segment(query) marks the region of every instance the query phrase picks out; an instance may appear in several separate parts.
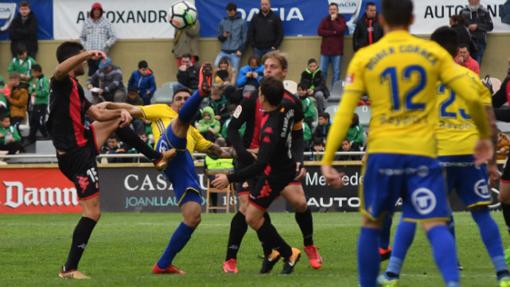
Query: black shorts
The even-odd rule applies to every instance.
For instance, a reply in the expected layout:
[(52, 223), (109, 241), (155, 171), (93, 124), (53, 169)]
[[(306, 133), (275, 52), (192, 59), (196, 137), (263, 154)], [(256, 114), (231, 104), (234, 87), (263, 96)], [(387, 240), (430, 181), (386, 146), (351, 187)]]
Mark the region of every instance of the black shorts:
[(301, 183), (296, 183), (294, 179), (296, 175), (294, 169), (290, 169), (289, 171), (283, 174), (264, 176), (260, 176), (253, 189), (251, 189), (250, 196), (250, 203), (254, 205), (258, 208), (264, 210), (268, 209), (274, 200), (280, 196), (281, 192), (286, 186), (294, 184), (299, 184)]
[(506, 183), (510, 183), (510, 158), (507, 158), (507, 159), (503, 168), (502, 177), (501, 175), (501, 180)]
[(99, 187), (96, 158), (97, 154), (97, 151), (94, 144), (88, 144), (85, 146), (61, 155), (57, 155), (58, 163), (60, 171), (70, 180), (74, 183), (77, 191), (78, 199), (83, 200), (88, 199), (99, 195)]

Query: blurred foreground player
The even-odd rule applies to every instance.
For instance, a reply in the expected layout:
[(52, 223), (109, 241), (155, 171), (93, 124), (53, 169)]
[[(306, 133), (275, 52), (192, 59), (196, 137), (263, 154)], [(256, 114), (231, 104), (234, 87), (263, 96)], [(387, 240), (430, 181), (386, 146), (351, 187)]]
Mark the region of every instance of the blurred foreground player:
[[(51, 81), (50, 114), (47, 126), (57, 153), (59, 168), (64, 175), (75, 184), (82, 211), (82, 217), (74, 230), (72, 242), (67, 261), (59, 273), (59, 277), (74, 279), (90, 279), (78, 270), (78, 264), (84, 251), (90, 236), (100, 216), (99, 195), (99, 187), (96, 163), (96, 156), (99, 149), (114, 130), (125, 143), (135, 148), (151, 159), (158, 168), (164, 168), (170, 153), (161, 154), (152, 150), (131, 130), (127, 127), (132, 119), (128, 112), (124, 110), (112, 111), (103, 110), (91, 105), (84, 96), (83, 89), (76, 78), (84, 74), (83, 63), (88, 60), (104, 58), (105, 54), (100, 51), (82, 51), (83, 47), (79, 43), (71, 42), (66, 42), (57, 47), (57, 57), (58, 65)], [(95, 120), (92, 124), (88, 123), (88, 118)]]
[[(284, 89), (283, 82), (271, 77), (261, 80), (259, 101), (264, 113), (261, 120), (260, 135), (260, 144), (257, 159), (250, 165), (229, 175), (219, 174), (212, 183), (216, 188), (224, 188), (233, 182), (242, 182), (259, 175), (250, 192), (250, 202), (245, 211), (247, 224), (255, 230), (261, 243), (265, 250), (265, 259), (260, 273), (269, 273), (277, 262), (276, 257), (283, 257), (285, 261), (281, 274), (291, 274), (301, 255), (299, 249), (290, 247), (278, 233), (274, 226), (265, 217), (266, 211), (277, 197), (294, 192), (288, 188), (295, 180), (296, 174), (296, 163), (292, 158), (290, 143), (291, 134), (294, 123), (294, 110), (281, 103), (284, 96)], [(294, 202), (289, 202), (297, 209), (306, 209), (306, 202), (300, 206)]]
[(383, 219), (394, 211), (395, 203), (403, 197), (403, 216), (405, 220), (419, 222), (425, 230), (432, 247), (433, 254), (446, 286), (453, 287), (459, 286), (460, 278), (458, 269), (455, 242), (446, 225), (450, 215), (442, 169), (436, 157), (435, 125), (437, 118), (435, 93), (438, 82), (443, 82), (465, 100), (468, 111), (479, 131), (480, 137), (473, 155), (478, 165), (491, 158), (493, 151), (487, 117), (476, 88), (476, 84), (453, 60), (449, 53), (435, 43), (417, 38), (409, 34), (409, 27), (414, 20), (412, 0), (383, 0), (381, 22), (387, 34), (379, 42), (358, 51), (349, 65), (347, 82), (340, 106), (329, 132), (325, 153), (322, 163), (322, 171), (328, 183), (335, 187), (342, 187), (341, 175), (331, 166), (336, 152), (344, 139), (355, 109), (362, 95), (368, 94), (372, 107), (372, 117), (367, 151), (368, 155), (364, 170), (363, 186), (360, 190), (361, 205), (360, 209), (363, 219), (358, 245), (358, 260), (359, 282), (362, 287), (376, 287), (381, 258), (378, 252), (378, 240)]
[[(445, 170), (448, 192), (455, 192), (471, 212), (472, 217), (477, 225), (483, 242), (495, 268), (497, 281), (501, 287), (510, 286), (510, 275), (505, 261), (503, 247), (498, 227), (495, 221), (490, 216), (489, 206), (492, 202), (492, 196), (489, 190), (487, 174), (498, 174), (495, 157), (489, 161), (489, 165), (483, 164), (479, 166), (474, 163), (473, 151), (479, 135), (462, 99), (453, 92), (441, 85), (438, 90), (438, 103), (439, 120), (436, 130), (436, 137), (438, 144), (438, 160)], [(393, 256), (391, 257), (386, 272), (377, 279), (382, 286), (396, 286), (398, 281), (405, 256), (414, 238), (416, 227), (416, 223), (403, 221), (398, 226)], [(477, 83), (477, 92), (484, 103), (492, 131), (492, 139), (494, 145), (497, 140), (497, 130), (492, 109), (491, 94), (479, 79), (478, 75), (463, 67), (464, 72)], [(431, 39), (439, 44), (454, 56), (457, 51), (456, 31), (448, 27), (440, 27), (432, 34)], [(453, 216), (450, 225), (450, 232), (455, 236), (454, 231)]]

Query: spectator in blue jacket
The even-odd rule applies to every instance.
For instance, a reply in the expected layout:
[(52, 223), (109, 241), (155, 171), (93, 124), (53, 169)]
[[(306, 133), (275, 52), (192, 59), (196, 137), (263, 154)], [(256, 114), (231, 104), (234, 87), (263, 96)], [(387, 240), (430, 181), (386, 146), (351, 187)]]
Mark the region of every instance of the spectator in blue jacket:
[(248, 65), (244, 66), (240, 69), (236, 84), (240, 88), (241, 88), (247, 85), (251, 85), (258, 88), (260, 80), (263, 78), (264, 67), (260, 63), (259, 59), (255, 56), (251, 56), (248, 61)]
[(221, 51), (217, 56), (215, 62), (215, 66), (217, 66), (222, 58), (228, 57), (236, 73), (239, 71), (240, 60), (243, 52), (244, 52), (247, 39), (247, 26), (245, 22), (237, 11), (237, 6), (233, 3), (228, 3), (226, 7), (227, 15), (219, 24), (218, 39), (221, 43)]
[(155, 78), (153, 72), (148, 66), (147, 61), (143, 60), (138, 63), (138, 70), (133, 71), (129, 80), (128, 85), (128, 90), (136, 90), (143, 101), (145, 105), (150, 105), (152, 96), (154, 95), (156, 88)]

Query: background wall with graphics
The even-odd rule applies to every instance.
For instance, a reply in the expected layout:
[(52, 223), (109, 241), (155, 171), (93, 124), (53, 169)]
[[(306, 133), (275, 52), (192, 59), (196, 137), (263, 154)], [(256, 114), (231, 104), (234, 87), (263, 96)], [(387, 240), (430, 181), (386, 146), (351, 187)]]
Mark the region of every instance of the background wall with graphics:
[[(0, 168), (0, 214), (5, 213), (76, 213), (80, 211), (75, 189), (72, 183), (63, 176), (55, 165), (46, 167), (22, 168)], [(125, 212), (180, 212), (171, 186), (158, 171), (147, 165), (142, 165), (130, 167), (110, 165), (99, 168), (101, 199), (101, 206), (104, 211)], [(330, 188), (326, 183), (317, 164), (307, 165), (307, 175), (302, 181), (309, 207), (314, 211), (331, 211), (350, 212), (357, 211), (360, 205), (360, 201), (358, 197), (358, 189), (362, 179), (360, 165), (336, 166), (346, 173), (343, 179), (344, 187), (339, 190)], [(282, 198), (271, 206), (271, 211), (290, 211), (291, 209)], [(196, 168), (204, 190), (207, 184), (202, 167)], [(456, 196), (452, 200), (452, 207), (456, 210), (464, 210), (463, 206)], [(219, 204), (225, 205), (226, 199), (222, 195), (218, 200)], [(205, 191), (202, 198), (205, 206)]]
[[(170, 81), (176, 80), (176, 69), (171, 51), (173, 46), (173, 29), (161, 21), (162, 16), (175, 0), (153, 0), (149, 2), (139, 1), (102, 0), (103, 5), (120, 39), (111, 50), (110, 54), (115, 64), (119, 65), (126, 75), (135, 68), (138, 61), (144, 59), (148, 61), (154, 71), (158, 85)], [(280, 49), (288, 54), (290, 68), (288, 78), (297, 82), (308, 58), (320, 58), (320, 38), (314, 34), (318, 21), (327, 14), (326, 6), (327, 0), (305, 0), (301, 1), (273, 0), (273, 6), (279, 15), (283, 15), (286, 36)], [(40, 47), (37, 60), (42, 66), (46, 74), (50, 76), (56, 64), (55, 55), (56, 47), (65, 39), (78, 39), (84, 16), (94, 1), (90, 0), (64, 0), (42, 1), (29, 0), (40, 23), (40, 39), (54, 39), (38, 41)], [(482, 3), (491, 11), (495, 25), (495, 32), (489, 35), (489, 42), (482, 66), (482, 73), (502, 78), (506, 75), (508, 66), (505, 61), (509, 55), (507, 48), (510, 44), (510, 16), (510, 0), (483, 0)], [(468, 0), (454, 0), (450, 1), (430, 0), (428, 1), (415, 1), (416, 24), (412, 26), (412, 32), (427, 37), (436, 27), (448, 24), (448, 18), (466, 4)], [(225, 2), (217, 0), (196, 0), (202, 24), (202, 33), (203, 37), (200, 41), (200, 59), (212, 61), (220, 50), (219, 41), (215, 38), (217, 21), (225, 14), (224, 8)], [(349, 20), (357, 18), (368, 1), (356, 0), (333, 0), (339, 4), (344, 17)], [(7, 67), (10, 60), (9, 41), (0, 41), (0, 75), (6, 76)], [(256, 12), (257, 0), (239, 0), (239, 11), (248, 19)], [(0, 5), (0, 28), (14, 11), (7, 7), (21, 0), (4, 0)], [(343, 76), (349, 60), (352, 56), (352, 42), (349, 36), (345, 40), (345, 59), (342, 63)], [(243, 56), (244, 63), (252, 52), (249, 48)], [(0, 32), (0, 39), (7, 39), (7, 32)]]

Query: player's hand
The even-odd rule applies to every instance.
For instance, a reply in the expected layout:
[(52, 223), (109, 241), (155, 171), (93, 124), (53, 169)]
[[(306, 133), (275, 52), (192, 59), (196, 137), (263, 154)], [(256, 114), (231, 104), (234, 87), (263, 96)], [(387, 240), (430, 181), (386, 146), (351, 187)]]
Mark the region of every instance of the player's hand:
[(212, 182), (212, 185), (216, 188), (221, 189), (225, 189), (230, 183), (228, 179), (227, 175), (223, 174), (217, 174)]
[(306, 170), (301, 162), (297, 162), (299, 163), (296, 163), (296, 176), (293, 180), (300, 181), (304, 178), (306, 174)]
[(501, 176), (501, 172), (499, 170), (496, 163), (490, 163), (488, 166), (489, 184), (489, 185), (491, 188), (497, 186)]
[(477, 142), (477, 143), (475, 147), (474, 155), (475, 159), (475, 164), (480, 165), (485, 163), (491, 159), (493, 155), (494, 151), (492, 142), (488, 139), (482, 139)]
[(343, 185), (342, 177), (345, 173), (339, 173), (334, 167), (329, 165), (326, 165), (321, 167), (322, 173), (325, 177), (328, 184), (334, 188), (341, 188)]
[(107, 59), (107, 54), (100, 50), (92, 50), (90, 51), (89, 52), (89, 58), (93, 60)]
[(120, 127), (123, 128), (129, 125), (132, 120), (132, 117), (129, 112), (125, 110), (121, 110), (121, 114), (120, 116), (121, 120)]

